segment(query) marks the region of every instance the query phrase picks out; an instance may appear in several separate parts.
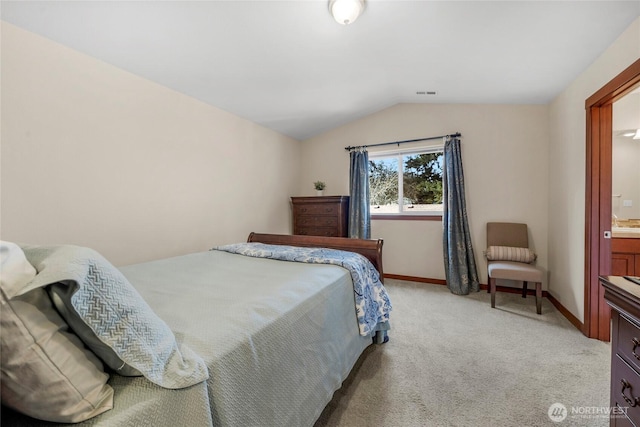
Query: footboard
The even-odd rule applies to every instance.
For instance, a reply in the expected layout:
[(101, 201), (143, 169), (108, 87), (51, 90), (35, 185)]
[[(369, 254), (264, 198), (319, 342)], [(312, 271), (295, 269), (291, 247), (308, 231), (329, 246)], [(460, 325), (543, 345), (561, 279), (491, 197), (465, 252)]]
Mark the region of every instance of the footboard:
[(266, 234), (251, 232), (247, 241), (268, 244), (308, 247), (320, 247), (348, 251), (359, 253), (367, 258), (374, 266), (380, 275), (380, 279), (383, 283), (383, 272), (382, 253), (383, 239), (355, 239), (339, 237), (332, 237), (297, 235)]

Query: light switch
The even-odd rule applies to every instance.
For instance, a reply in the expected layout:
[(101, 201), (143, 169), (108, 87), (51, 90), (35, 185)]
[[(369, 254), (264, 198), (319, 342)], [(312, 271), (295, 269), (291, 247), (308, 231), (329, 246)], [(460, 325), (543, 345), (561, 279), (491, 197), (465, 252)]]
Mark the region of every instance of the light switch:
[(623, 200), (623, 207), (632, 207), (633, 205), (633, 201), (631, 200)]

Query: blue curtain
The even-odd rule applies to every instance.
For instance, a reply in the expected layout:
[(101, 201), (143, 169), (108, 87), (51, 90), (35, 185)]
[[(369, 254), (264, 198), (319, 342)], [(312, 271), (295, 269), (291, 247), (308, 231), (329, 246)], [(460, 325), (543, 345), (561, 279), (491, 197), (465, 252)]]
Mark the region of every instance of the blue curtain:
[(479, 283), (471, 237), (469, 230), (465, 199), (465, 193), (460, 141), (458, 138), (447, 138), (444, 148), (443, 189), (443, 224), (444, 260), (447, 286), (453, 294), (464, 295), (479, 291)]
[(368, 152), (365, 150), (354, 150), (350, 152), (350, 192), (349, 215), (349, 237), (354, 238), (369, 239), (371, 234), (370, 230), (371, 224), (370, 216), (369, 169)]

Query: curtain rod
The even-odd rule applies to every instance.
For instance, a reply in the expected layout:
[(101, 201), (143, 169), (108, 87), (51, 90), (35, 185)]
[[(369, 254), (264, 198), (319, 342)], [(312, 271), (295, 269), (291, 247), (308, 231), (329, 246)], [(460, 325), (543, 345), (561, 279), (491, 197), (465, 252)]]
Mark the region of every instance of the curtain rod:
[(447, 137), (460, 137), (461, 133), (457, 132), (453, 134), (439, 136), (422, 138), (409, 140), (390, 142), (381, 143), (369, 145), (355, 146), (349, 146), (345, 147), (345, 150), (350, 151), (354, 149), (357, 149), (370, 147), (390, 145), (399, 145), (405, 143), (424, 141), (428, 140), (441, 139)]

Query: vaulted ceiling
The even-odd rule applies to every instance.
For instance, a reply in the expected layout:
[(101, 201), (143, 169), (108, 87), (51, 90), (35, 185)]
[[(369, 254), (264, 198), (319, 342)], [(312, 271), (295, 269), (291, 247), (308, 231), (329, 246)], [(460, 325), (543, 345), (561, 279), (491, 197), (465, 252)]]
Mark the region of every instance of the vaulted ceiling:
[[(363, 15), (350, 26), (339, 25), (329, 16), (328, 1), (303, 0), (291, 1), (2, 1), (0, 12), (2, 19), (143, 77), (300, 140), (305, 139), (398, 103), (479, 103), (547, 104), (585, 69), (640, 15), (640, 1), (438, 1), (368, 0)], [(435, 95), (416, 93), (434, 91)]]

